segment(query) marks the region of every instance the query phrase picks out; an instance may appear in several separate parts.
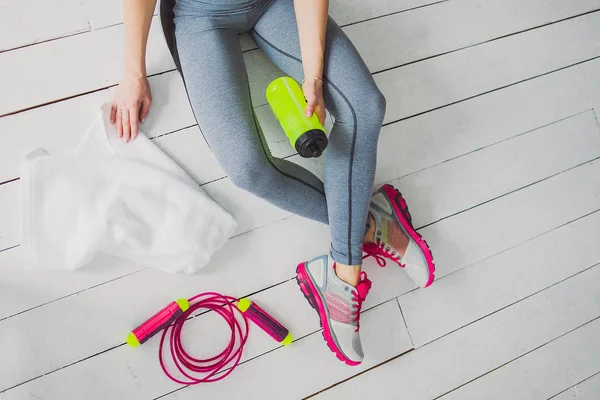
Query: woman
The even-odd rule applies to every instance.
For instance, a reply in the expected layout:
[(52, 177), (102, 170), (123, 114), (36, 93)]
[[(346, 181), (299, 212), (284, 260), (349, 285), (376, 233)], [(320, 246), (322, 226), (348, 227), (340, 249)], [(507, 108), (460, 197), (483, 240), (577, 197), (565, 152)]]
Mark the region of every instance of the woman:
[[(363, 252), (375, 256), (382, 267), (387, 258), (402, 266), (417, 284), (427, 287), (433, 280), (434, 267), (431, 254), (425, 243), (412, 228), (404, 200), (392, 186), (386, 184), (372, 196), (375, 171), (377, 142), (385, 111), (385, 100), (355, 48), (336, 23), (327, 16), (328, 0), (165, 0), (161, 12), (167, 40), (182, 75), (197, 122), (209, 146), (234, 184), (281, 208), (329, 225), (332, 239), (330, 253), (297, 265), (297, 277), (301, 290), (319, 314), (327, 343), (339, 359), (351, 365), (357, 365), (364, 359), (358, 331), (360, 310), (371, 284), (361, 267)], [(326, 106), (336, 120), (325, 153), (323, 182), (304, 168), (271, 155), (252, 108), (247, 76), (238, 39), (241, 32), (247, 32), (275, 64), (287, 74), (300, 82), (307, 101), (306, 116), (316, 115), (324, 122)], [(156, 0), (125, 0), (125, 75), (116, 93), (111, 118), (120, 136), (126, 141), (136, 138), (138, 125), (148, 114), (151, 98), (145, 67), (146, 42)]]

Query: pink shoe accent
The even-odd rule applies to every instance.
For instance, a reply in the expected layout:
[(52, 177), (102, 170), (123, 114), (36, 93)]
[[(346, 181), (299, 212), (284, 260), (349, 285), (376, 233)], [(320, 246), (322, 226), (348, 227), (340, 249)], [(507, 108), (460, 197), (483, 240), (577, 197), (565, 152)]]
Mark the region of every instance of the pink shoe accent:
[(367, 277), (366, 272), (362, 271), (360, 275), (360, 281), (356, 287), (356, 292), (354, 295), (353, 299), (358, 303), (356, 311), (356, 317), (355, 321), (357, 322), (357, 327), (356, 331), (358, 331), (360, 327), (360, 316), (362, 305), (366, 298), (371, 287), (372, 283)]
[[(435, 278), (435, 266), (432, 253), (426, 241), (422, 239), (421, 235), (415, 230), (412, 224), (412, 218), (408, 210), (408, 207), (400, 192), (391, 185), (385, 183), (381, 188), (392, 201), (392, 205), (404, 229), (410, 237), (419, 247), (425, 256), (429, 271), (429, 277), (428, 281), (424, 287), (426, 288), (432, 284)], [(375, 243), (364, 244), (364, 250), (370, 255), (374, 255), (379, 265), (384, 267), (385, 261), (376, 256), (376, 252), (380, 254), (386, 252)], [(391, 255), (383, 254), (385, 256), (395, 261), (402, 267), (405, 267), (399, 261), (394, 259)]]
[(297, 266), (297, 281), (299, 286), (305, 297), (313, 308), (318, 312), (322, 328), (323, 328), (323, 336), (331, 351), (336, 355), (338, 359), (351, 366), (356, 366), (361, 364), (351, 360), (346, 357), (337, 346), (332, 336), (332, 332), (325, 308), (319, 296), (314, 295), (317, 291), (306, 269), (306, 263), (302, 263)]
[(326, 303), (328, 304), (329, 315), (331, 319), (347, 324), (350, 324), (352, 321), (351, 312), (348, 305), (341, 297), (334, 293), (326, 292), (324, 295)]

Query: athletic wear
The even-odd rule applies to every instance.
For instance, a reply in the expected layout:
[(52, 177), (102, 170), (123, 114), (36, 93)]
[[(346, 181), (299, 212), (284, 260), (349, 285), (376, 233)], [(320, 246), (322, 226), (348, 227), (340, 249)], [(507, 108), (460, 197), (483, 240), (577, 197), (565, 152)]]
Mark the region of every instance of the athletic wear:
[[(370, 211), (375, 221), (375, 243), (365, 243), (364, 250), (367, 254), (376, 257), (381, 266), (385, 265), (384, 257), (393, 261), (402, 267), (416, 284), (422, 287), (427, 287), (433, 282), (435, 268), (432, 254), (427, 244), (415, 230), (412, 224), (411, 217), (406, 204), (399, 191), (390, 185), (385, 184), (372, 196)], [(409, 239), (404, 255), (400, 255), (399, 249), (392, 247), (390, 238), (394, 230), (402, 230)]]
[[(324, 67), (324, 98), (326, 107), (336, 120), (324, 155), (324, 182), (307, 170), (291, 162), (273, 157), (270, 153), (263, 134), (253, 112), (247, 75), (238, 38), (239, 33), (248, 32), (270, 60), (288, 75), (300, 82), (303, 78), (300, 50), (293, 0), (177, 0), (173, 10), (168, 10), (169, 0), (163, 0), (162, 14), (167, 40), (174, 52), (174, 57), (182, 72), (189, 97), (198, 125), (219, 162), (234, 184), (285, 210), (330, 225), (332, 242), (330, 254), (336, 262), (359, 266), (362, 262), (362, 247), (375, 171), (377, 143), (385, 111), (385, 99), (375, 84), (371, 74), (355, 48), (337, 24), (330, 18), (327, 24)], [(174, 14), (174, 34), (171, 30), (173, 26), (170, 13)]]
[(361, 273), (360, 281), (356, 287), (351, 286), (340, 279), (335, 272), (336, 265), (326, 254), (308, 262), (299, 264), (297, 268), (297, 281), (304, 295), (311, 305), (318, 313), (323, 331), (323, 335), (329, 347), (337, 356), (342, 361), (349, 365), (357, 365), (361, 363), (364, 357), (359, 332), (359, 323), (361, 307), (372, 284), (365, 272)]

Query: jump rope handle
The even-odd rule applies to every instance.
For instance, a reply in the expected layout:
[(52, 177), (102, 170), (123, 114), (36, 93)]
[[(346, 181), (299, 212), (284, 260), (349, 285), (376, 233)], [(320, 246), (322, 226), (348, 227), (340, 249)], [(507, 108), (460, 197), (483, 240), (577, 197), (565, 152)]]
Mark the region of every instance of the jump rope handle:
[(132, 347), (136, 347), (145, 342), (153, 336), (168, 326), (185, 312), (189, 309), (189, 301), (182, 298), (169, 304), (130, 333), (127, 338), (127, 343)]
[(289, 331), (255, 303), (246, 298), (241, 298), (238, 302), (237, 306), (239, 310), (264, 331), (278, 342), (284, 345), (288, 345), (293, 342), (293, 338)]

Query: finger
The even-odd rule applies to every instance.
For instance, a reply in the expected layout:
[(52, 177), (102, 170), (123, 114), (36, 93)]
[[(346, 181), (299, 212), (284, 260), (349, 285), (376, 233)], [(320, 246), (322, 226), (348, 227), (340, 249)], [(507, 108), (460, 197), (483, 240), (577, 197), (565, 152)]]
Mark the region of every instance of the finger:
[(140, 113), (140, 121), (143, 123), (145, 120), (150, 110), (150, 108), (152, 100), (151, 99), (147, 99), (142, 102)]
[(123, 131), (123, 135), (125, 142), (129, 142), (131, 134), (130, 125), (130, 119), (129, 110), (125, 107), (122, 111)]
[(110, 120), (111, 124), (115, 124), (116, 120), (117, 108), (116, 104), (112, 104), (111, 109), (110, 116)]
[(141, 103), (137, 103), (133, 108), (129, 110), (130, 119), (131, 131), (131, 138), (134, 139), (137, 137), (138, 129), (138, 117), (140, 110)]
[(117, 134), (118, 138), (122, 138), (123, 134), (122, 125), (122, 112), (118, 112), (120, 111), (118, 109), (116, 112), (116, 120)]
[(315, 103), (314, 100), (311, 100), (307, 102), (307, 105), (305, 110), (305, 114), (307, 117), (311, 117), (313, 115), (315, 107)]

